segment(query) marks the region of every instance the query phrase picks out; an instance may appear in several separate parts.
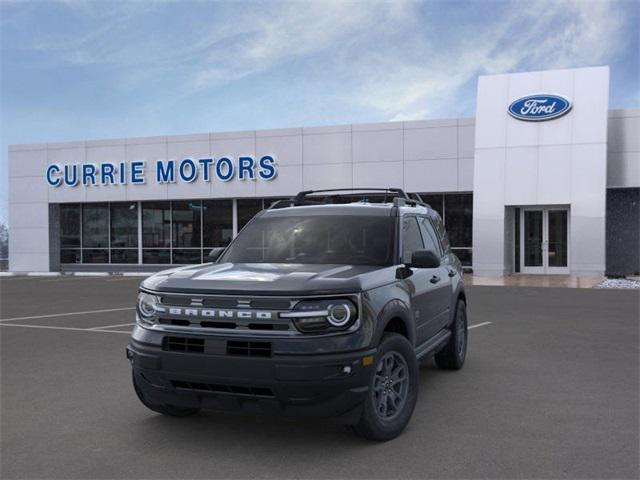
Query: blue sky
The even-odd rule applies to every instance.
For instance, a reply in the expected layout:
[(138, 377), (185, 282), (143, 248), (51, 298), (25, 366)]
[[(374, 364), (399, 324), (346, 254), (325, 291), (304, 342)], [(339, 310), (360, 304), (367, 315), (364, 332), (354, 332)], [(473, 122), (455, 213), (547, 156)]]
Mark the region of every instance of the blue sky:
[(6, 220), (8, 144), (122, 137), (463, 116), (474, 116), (477, 76), (482, 74), (599, 65), (611, 66), (611, 108), (639, 108), (639, 47), (640, 4), (636, 1), (575, 1), (455, 2), (289, 2), (142, 2), (20, 1), (0, 0), (1, 50), (1, 98), (0, 221)]

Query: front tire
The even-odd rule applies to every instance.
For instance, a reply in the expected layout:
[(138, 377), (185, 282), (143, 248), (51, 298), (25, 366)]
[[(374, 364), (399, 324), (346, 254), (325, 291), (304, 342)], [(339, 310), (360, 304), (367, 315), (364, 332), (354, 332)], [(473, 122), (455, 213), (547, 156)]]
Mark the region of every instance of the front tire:
[(149, 409), (155, 412), (165, 415), (175, 417), (185, 417), (193, 415), (199, 412), (200, 409), (196, 408), (186, 408), (165, 404), (157, 404), (150, 401), (144, 394), (140, 388), (136, 376), (135, 372), (132, 372), (132, 380), (135, 392), (142, 404)]
[(442, 369), (453, 370), (460, 370), (464, 364), (466, 356), (468, 332), (467, 325), (467, 320), (466, 305), (463, 300), (459, 300), (456, 305), (456, 313), (454, 321), (451, 327), (451, 336), (444, 348), (435, 355), (435, 360), (438, 367)]
[(371, 440), (382, 441), (390, 440), (400, 435), (408, 423), (414, 410), (419, 390), (418, 370), (418, 363), (412, 346), (406, 338), (398, 334), (385, 334), (381, 342), (377, 355), (361, 417), (359, 421), (353, 428), (356, 433)]

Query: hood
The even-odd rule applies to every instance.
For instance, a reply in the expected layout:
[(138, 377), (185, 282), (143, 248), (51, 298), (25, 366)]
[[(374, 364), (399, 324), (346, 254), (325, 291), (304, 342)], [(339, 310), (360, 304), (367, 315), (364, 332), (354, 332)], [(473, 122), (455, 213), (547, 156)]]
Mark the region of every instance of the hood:
[(389, 283), (395, 280), (395, 267), (334, 265), (318, 264), (221, 263), (183, 267), (160, 272), (144, 280), (140, 286), (154, 291), (184, 293), (199, 293), (251, 295), (316, 295), (340, 293), (355, 293)]

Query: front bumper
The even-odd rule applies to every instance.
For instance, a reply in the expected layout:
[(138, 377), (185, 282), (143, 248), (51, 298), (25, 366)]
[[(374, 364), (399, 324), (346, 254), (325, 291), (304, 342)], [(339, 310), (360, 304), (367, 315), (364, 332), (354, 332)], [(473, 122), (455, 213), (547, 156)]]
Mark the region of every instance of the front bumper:
[(335, 354), (280, 354), (275, 352), (269, 357), (246, 357), (218, 354), (167, 351), (160, 345), (141, 342), (134, 335), (127, 348), (127, 356), (131, 362), (136, 382), (145, 398), (156, 404), (167, 404), (181, 407), (291, 416), (335, 417), (348, 424), (358, 420), (362, 403), (368, 388), (372, 365), (363, 365), (363, 358), (376, 354), (374, 349), (352, 351)]

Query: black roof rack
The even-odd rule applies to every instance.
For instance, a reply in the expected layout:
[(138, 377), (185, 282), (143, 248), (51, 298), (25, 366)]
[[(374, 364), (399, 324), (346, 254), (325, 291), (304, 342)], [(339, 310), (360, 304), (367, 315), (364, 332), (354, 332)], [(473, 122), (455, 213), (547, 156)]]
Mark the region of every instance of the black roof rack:
[[(334, 199), (351, 195), (351, 192), (384, 192), (385, 204), (387, 193), (393, 200), (394, 206), (412, 205), (415, 206), (424, 206), (430, 208), (430, 206), (423, 201), (419, 194), (415, 193), (407, 194), (403, 189), (390, 187), (388, 188), (374, 188), (350, 188), (311, 190), (302, 191), (288, 199), (279, 200), (270, 205), (269, 209), (282, 208), (296, 206), (329, 204), (334, 203)], [(308, 198), (310, 196), (324, 193), (329, 194), (321, 198)], [(346, 192), (339, 194), (335, 192)]]

